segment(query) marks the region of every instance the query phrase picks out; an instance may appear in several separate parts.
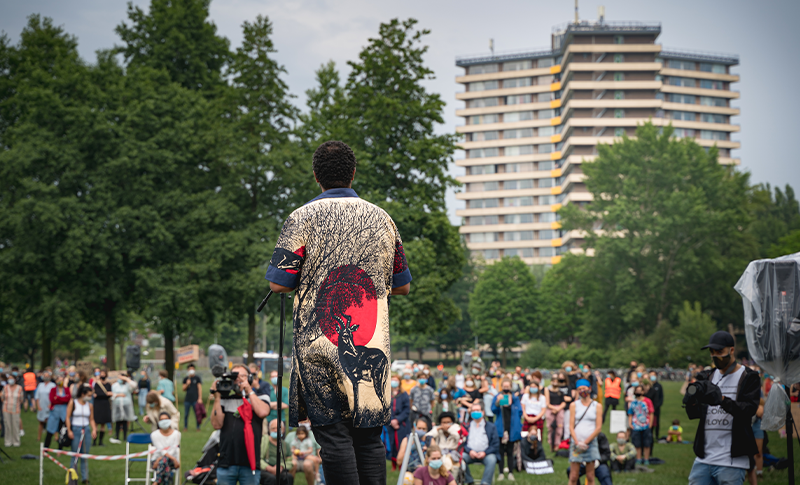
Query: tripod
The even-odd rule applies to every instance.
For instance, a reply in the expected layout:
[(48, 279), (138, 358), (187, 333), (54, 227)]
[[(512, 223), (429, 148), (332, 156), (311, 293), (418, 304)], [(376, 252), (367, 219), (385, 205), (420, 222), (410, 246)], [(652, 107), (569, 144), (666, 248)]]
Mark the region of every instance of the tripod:
[[(286, 294), (281, 292), (280, 307), (280, 317), (279, 344), (276, 392), (278, 424), (278, 434), (276, 456), (276, 479), (280, 485), (281, 475), (282, 437), (281, 431), (282, 403), (282, 394), (283, 388), (282, 384), (284, 368), (283, 363), (283, 348), (285, 333), (285, 316)], [(260, 313), (267, 303), (273, 292), (271, 289), (256, 310)]]

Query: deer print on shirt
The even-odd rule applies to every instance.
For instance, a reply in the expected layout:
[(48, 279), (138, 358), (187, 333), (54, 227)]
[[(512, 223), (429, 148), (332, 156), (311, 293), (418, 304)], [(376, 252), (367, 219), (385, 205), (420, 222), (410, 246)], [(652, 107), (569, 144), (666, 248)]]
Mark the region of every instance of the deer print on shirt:
[(345, 314), (342, 316), (334, 315), (336, 330), (338, 334), (338, 355), (340, 363), (346, 375), (352, 384), (357, 413), (359, 381), (372, 382), (375, 392), (382, 405), (385, 405), (383, 396), (388, 360), (381, 349), (355, 345), (353, 339), (353, 333), (358, 330), (359, 325), (352, 325), (352, 319), (350, 315)]

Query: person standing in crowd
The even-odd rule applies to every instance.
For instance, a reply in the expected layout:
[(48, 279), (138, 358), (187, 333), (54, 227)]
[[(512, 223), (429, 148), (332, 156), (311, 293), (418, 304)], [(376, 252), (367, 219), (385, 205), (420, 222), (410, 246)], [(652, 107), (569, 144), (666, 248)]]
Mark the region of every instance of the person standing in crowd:
[(456, 366), (455, 383), (456, 387), (463, 390), (465, 385), (465, 377), (463, 371), (463, 366), (460, 364)]
[(121, 443), (119, 436), (121, 428), (123, 432), (123, 441), (126, 441), (130, 422), (134, 421), (135, 417), (132, 394), (137, 385), (129, 378), (125, 372), (121, 372), (118, 376), (117, 381), (112, 384), (112, 420), (115, 424), (115, 438), (108, 440), (112, 443), (117, 444)]
[[(498, 479), (503, 480), (503, 473), (507, 474), (509, 480), (514, 480), (513, 472), (516, 468), (516, 463), (514, 447), (521, 439), (522, 408), (519, 397), (512, 393), (512, 381), (505, 378), (501, 383), (501, 393), (494, 398), (492, 405), (492, 410), (496, 417), (495, 425), (500, 441), (500, 466), (502, 470)], [(507, 466), (503, 469), (504, 461)]]
[(544, 418), (547, 408), (547, 402), (544, 393), (539, 389), (540, 382), (534, 378), (530, 380), (530, 384), (521, 398), (521, 402), (524, 419), (522, 425), (522, 430), (536, 433), (536, 429), (541, 432), (544, 427)]
[(606, 413), (610, 409), (616, 410), (621, 394), (622, 381), (616, 374), (615, 370), (610, 370), (604, 382), (604, 404), (602, 420), (605, 424)]
[[(251, 375), (254, 375), (252, 387), (258, 397), (264, 395), (268, 397), (270, 396), (271, 387), (269, 383), (261, 378), (262, 377), (261, 372), (258, 367), (256, 363), (251, 363), (248, 365)], [(202, 402), (202, 391), (199, 395), (199, 402)]]
[[(103, 368), (100, 372), (100, 376), (95, 379), (94, 388), (94, 396), (93, 406), (94, 420), (99, 429), (97, 433), (97, 442), (93, 441), (92, 445), (103, 446), (103, 440), (105, 435), (105, 431), (112, 421), (111, 404), (110, 400), (112, 393), (110, 386), (107, 382), (107, 370)], [(73, 385), (73, 396), (79, 395), (77, 389), (84, 387), (88, 387), (88, 382), (85, 386), (81, 383), (77, 383)]]
[(388, 428), (390, 441), (392, 468), (393, 471), (397, 469), (397, 455), (401, 443), (410, 431), (410, 399), (407, 393), (400, 388), (400, 380), (398, 376), (394, 375), (391, 379), (391, 390), (392, 394), (390, 423)]
[(435, 389), (429, 386), (427, 377), (422, 370), (418, 375), (418, 385), (412, 389), (409, 395), (412, 412), (412, 417), (414, 422), (418, 417), (425, 419), (428, 423), (430, 429), (432, 420), (432, 412), (435, 399)]
[(35, 392), (36, 396), (36, 403), (38, 408), (37, 419), (39, 426), (37, 437), (37, 442), (41, 441), (42, 434), (46, 427), (51, 410), (50, 391), (56, 387), (56, 385), (52, 380), (52, 373), (50, 367), (44, 369), (41, 375), (42, 382), (38, 384)]
[(22, 376), (22, 382), (24, 393), (24, 402), (23, 404), (25, 411), (30, 411), (35, 412), (36, 408), (34, 396), (38, 384), (37, 377), (32, 368), (28, 368)]
[(196, 370), (194, 364), (189, 364), (187, 372), (187, 376), (183, 379), (182, 389), (186, 392), (184, 400), (184, 431), (188, 430), (188, 419), (190, 411), (194, 411), (197, 424), (196, 430), (200, 432), (200, 424), (195, 407), (198, 402), (202, 400), (202, 381), (200, 376), (196, 374)]
[(179, 430), (179, 413), (173, 403), (161, 396), (157, 391), (153, 390), (148, 393), (146, 398), (147, 408), (147, 414), (142, 421), (151, 424), (151, 431), (158, 430), (158, 423), (162, 412), (167, 412), (170, 416), (174, 429)]
[(467, 440), (462, 457), (465, 465), (465, 478), (467, 484), (475, 483), (468, 465), (475, 463), (481, 463), (485, 466), (480, 485), (489, 485), (493, 483), (494, 473), (500, 450), (500, 441), (494, 424), (485, 420), (483, 414), (483, 401), (477, 400), (472, 403), (470, 409), (470, 421)]
[(427, 384), (435, 391), (437, 388), (435, 379), (430, 370), (430, 367), (427, 365), (425, 365), (422, 370), (422, 372), (427, 378)]
[(448, 412), (446, 411), (454, 412), (457, 407), (457, 403), (455, 401), (455, 396), (456, 390), (453, 383), (452, 388), (449, 381), (450, 380), (445, 380), (441, 389), (437, 392), (433, 408), (432, 416), (437, 416), (443, 412)]
[[(49, 397), (50, 405), (50, 413), (47, 420), (45, 443), (45, 447), (50, 448), (52, 437), (59, 432), (62, 423), (66, 422), (68, 404), (71, 402), (71, 395), (68, 378), (60, 374), (56, 376), (56, 387), (51, 389)], [(62, 449), (62, 445), (58, 443), (59, 449)]]
[(567, 380), (565, 373), (556, 373), (552, 375), (550, 386), (545, 389), (545, 396), (547, 403), (545, 418), (548, 428), (548, 440), (551, 446), (551, 452), (555, 452), (556, 448), (559, 446), (564, 435), (563, 431), (565, 410), (571, 401), (571, 397), (565, 394), (562, 389)]
[(8, 378), (6, 386), (2, 389), (3, 427), (5, 432), (4, 441), (6, 447), (20, 447), (21, 416), (20, 415), (24, 394), (23, 387), (16, 382), (16, 378), (13, 374)]
[[(689, 419), (700, 419), (693, 447), (696, 457), (689, 478), (689, 485), (705, 485), (715, 480), (719, 483), (738, 485), (743, 483), (746, 472), (750, 467), (750, 458), (755, 456), (758, 451), (751, 423), (760, 403), (760, 378), (758, 373), (736, 362), (734, 338), (728, 332), (719, 331), (711, 335), (709, 342), (703, 349), (709, 349), (715, 368), (711, 370), (698, 372), (696, 381), (706, 381), (709, 391), (698, 399), (684, 399), (686, 412)], [(709, 425), (706, 418), (713, 415), (713, 424)]]
[(89, 384), (89, 378), (84, 371), (76, 371), (74, 378), (71, 378), (70, 383), (70, 388), (72, 396), (77, 396), (78, 390), (81, 387), (86, 387), (92, 390), (94, 386)]
[[(92, 392), (90, 388), (87, 386), (78, 386), (76, 398), (70, 401), (67, 408), (66, 419), (66, 424), (68, 437), (72, 440), (72, 444), (71, 451), (88, 454), (91, 448), (91, 443), (89, 438), (95, 439), (97, 435), (96, 424), (94, 418), (94, 406), (89, 402)], [(84, 484), (89, 482), (88, 469), (88, 459), (80, 458), (80, 476)], [(73, 460), (73, 464), (77, 462), (77, 460)]]
[[(268, 422), (275, 419), (279, 419), (277, 396), (277, 370), (270, 371), (270, 382), (271, 382), (269, 398), (270, 408), (271, 409), (267, 418)], [(288, 426), (287, 413), (289, 406), (289, 389), (284, 386), (283, 385), (280, 408), (280, 421), (283, 422), (285, 427)], [(260, 395), (259, 397), (263, 399)]]
[(74, 365), (70, 365), (67, 369), (68, 385), (70, 392), (74, 391), (73, 385), (78, 382), (78, 373), (76, 368)]
[(481, 384), (476, 384), (482, 396), (484, 408), (484, 419), (493, 423), (495, 422), (495, 415), (492, 410), (494, 399), (500, 392), (500, 385), (499, 381), (496, 388), (493, 384), (492, 380), (488, 378), (488, 372), (486, 372), (475, 380)]
[[(252, 430), (254, 450), (261, 450), (263, 427), (263, 421), (269, 414), (270, 404), (255, 394), (250, 385), (249, 369), (244, 364), (234, 364), (230, 371), (237, 373), (236, 385), (239, 390), (226, 395), (221, 394), (216, 397), (210, 418), (213, 428), (220, 431), (219, 453), (217, 473), (217, 485), (254, 485), (259, 485), (261, 474), (261, 460), (256, 459), (256, 470), (251, 470), (245, 439), (245, 426), (249, 426)], [(239, 408), (249, 408), (251, 416), (249, 425), (245, 420)], [(211, 383), (211, 392), (217, 393), (216, 388), (218, 381)]]
[(591, 399), (591, 385), (587, 379), (579, 379), (576, 383), (576, 389), (579, 399), (570, 405), (570, 455), (569, 459), (570, 465), (570, 485), (577, 485), (580, 473), (580, 465), (585, 462), (586, 476), (586, 485), (593, 485), (595, 481), (595, 462), (600, 460), (599, 446), (597, 440), (597, 436), (600, 432), (602, 427), (602, 405)]
[(636, 388), (635, 393), (635, 400), (631, 402), (628, 408), (629, 423), (628, 428), (632, 430), (631, 439), (636, 450), (637, 458), (637, 463), (649, 467), (650, 450), (653, 438), (651, 429), (653, 421), (653, 407), (644, 396), (644, 392), (642, 388)]
[(406, 393), (410, 394), (411, 390), (419, 384), (417, 380), (413, 379), (412, 369), (405, 369), (403, 372), (403, 378), (401, 382), (401, 389)]
[(159, 371), (159, 380), (156, 389), (156, 391), (169, 401), (174, 404), (176, 403), (176, 399), (174, 393), (174, 383), (168, 378), (168, 373), (164, 368)]
[(637, 452), (634, 446), (627, 441), (627, 434), (621, 431), (617, 435), (616, 442), (611, 444), (610, 448), (611, 452), (611, 470), (615, 472), (629, 472), (634, 470), (636, 460)]
[(158, 485), (167, 485), (173, 481), (173, 475), (180, 467), (180, 455), (181, 433), (173, 428), (170, 414), (164, 410), (158, 417), (158, 429), (154, 431), (150, 434), (152, 445), (156, 450), (151, 459), (154, 472), (154, 483)]
[(654, 411), (653, 412), (653, 421), (651, 426), (652, 436), (650, 451), (650, 456), (653, 456), (653, 449), (659, 435), (660, 429), (660, 413), (664, 400), (664, 394), (662, 385), (658, 381), (657, 371), (650, 371), (649, 376), (649, 386), (645, 391), (645, 395), (652, 403)]
[(635, 373), (630, 375), (630, 380), (628, 385), (625, 391), (625, 410), (627, 414), (630, 403), (634, 401), (635, 399), (634, 393), (636, 389), (640, 387), (639, 379)]
[(151, 383), (148, 375), (146, 371), (142, 370), (140, 374), (140, 378), (137, 384), (137, 389), (139, 409), (139, 415), (144, 416), (147, 411), (147, 396), (151, 388)]
[(626, 382), (630, 384), (632, 381), (632, 377), (636, 375), (637, 375), (637, 362), (635, 361), (631, 361), (629, 369), (626, 376)]
[(417, 468), (413, 475), (414, 477), (414, 485), (455, 485), (456, 482), (453, 476), (444, 468), (444, 464), (442, 452), (437, 445), (432, 445), (426, 450), (427, 466)]
[(569, 389), (570, 394), (574, 399), (576, 396), (576, 384), (579, 377), (579, 372), (575, 363), (571, 361), (565, 361), (562, 365), (562, 373), (565, 373), (567, 377), (567, 381), (566, 383)]

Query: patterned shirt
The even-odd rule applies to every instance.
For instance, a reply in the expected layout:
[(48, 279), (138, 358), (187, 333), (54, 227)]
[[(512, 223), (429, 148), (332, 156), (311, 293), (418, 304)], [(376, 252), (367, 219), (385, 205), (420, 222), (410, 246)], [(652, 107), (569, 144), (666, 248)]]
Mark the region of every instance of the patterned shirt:
[(409, 283), (411, 278), (399, 233), (392, 219), (384, 210), (359, 198), (353, 189), (338, 188), (328, 190), (291, 214), (284, 225), (265, 277), (270, 281), (296, 290), (293, 304), (294, 348), (290, 395), (290, 427), (309, 417), (313, 426), (329, 425), (352, 419), (354, 427), (376, 427), (388, 423), (390, 415), (390, 370), (389, 303), (391, 290)]
[(18, 385), (13, 386), (7, 385), (3, 390), (2, 396), (3, 398), (3, 412), (10, 414), (20, 414), (20, 409), (23, 393), (22, 386)]
[(432, 410), (432, 402), (435, 398), (435, 392), (433, 388), (427, 385), (425, 386), (417, 386), (412, 389), (410, 393), (410, 397), (413, 402), (412, 405), (416, 407), (419, 414), (424, 415), (430, 415)]

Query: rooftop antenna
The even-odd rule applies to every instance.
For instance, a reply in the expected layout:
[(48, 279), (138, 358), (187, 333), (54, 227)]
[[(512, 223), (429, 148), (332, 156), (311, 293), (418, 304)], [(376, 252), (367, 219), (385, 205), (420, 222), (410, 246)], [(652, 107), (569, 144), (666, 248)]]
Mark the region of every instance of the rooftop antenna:
[(579, 23), (578, 4), (578, 0), (575, 0), (575, 22), (573, 22), (577, 25)]
[(494, 57), (494, 41), (493, 39), (489, 39), (489, 47), (493, 57)]
[(598, 6), (598, 19), (601, 24), (604, 22), (605, 12), (605, 8), (603, 5), (599, 5), (601, 6)]

